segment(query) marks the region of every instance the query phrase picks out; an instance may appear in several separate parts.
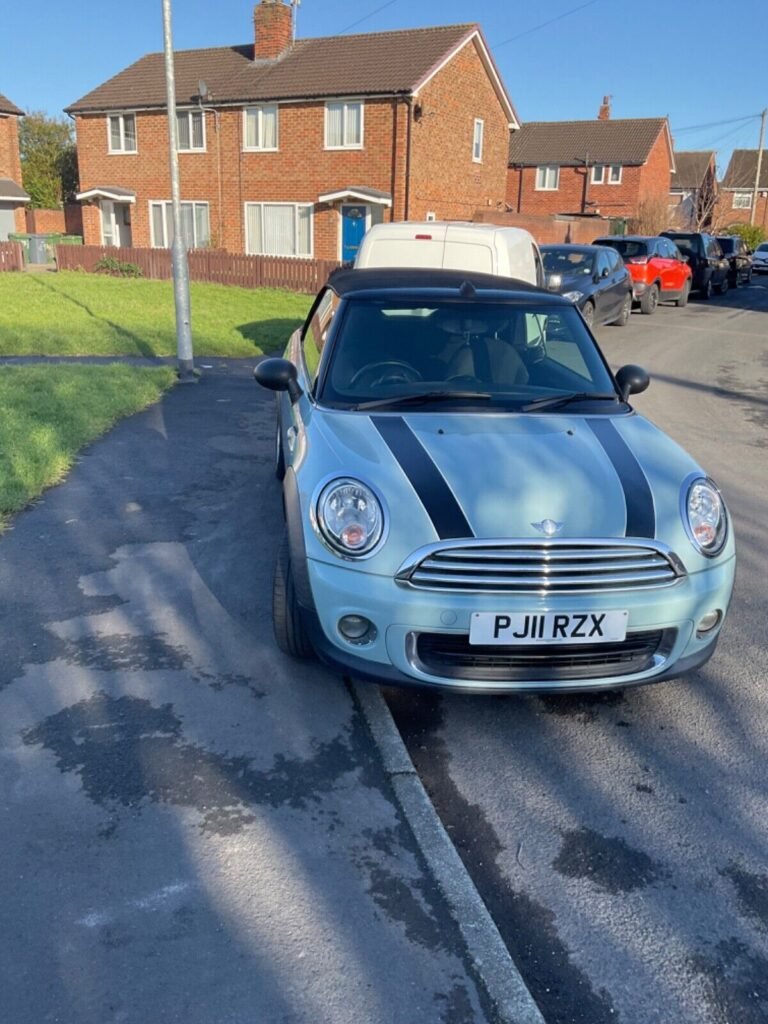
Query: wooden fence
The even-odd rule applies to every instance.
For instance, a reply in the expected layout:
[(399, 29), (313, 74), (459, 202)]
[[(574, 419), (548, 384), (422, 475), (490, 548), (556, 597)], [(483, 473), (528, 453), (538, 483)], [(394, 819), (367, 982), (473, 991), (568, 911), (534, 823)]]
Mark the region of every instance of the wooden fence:
[[(268, 287), (308, 293), (314, 293), (324, 284), (330, 273), (341, 265), (337, 261), (260, 256), (240, 255), (217, 250), (191, 250), (188, 254), (190, 280), (249, 288)], [(60, 270), (83, 270), (93, 273), (99, 260), (106, 258), (132, 264), (140, 268), (143, 277), (155, 279), (172, 279), (171, 252), (164, 249), (61, 245), (56, 247), (56, 262)]]
[(0, 242), (0, 272), (15, 271), (22, 271), (24, 268), (22, 245), (18, 242)]

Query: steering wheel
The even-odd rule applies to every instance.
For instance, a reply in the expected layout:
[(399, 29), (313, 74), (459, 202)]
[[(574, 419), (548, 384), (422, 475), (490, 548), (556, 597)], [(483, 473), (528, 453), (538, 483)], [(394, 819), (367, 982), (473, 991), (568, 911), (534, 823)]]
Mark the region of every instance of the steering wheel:
[(366, 374), (371, 374), (370, 379), (365, 379), (365, 387), (376, 388), (388, 383), (402, 382), (413, 383), (423, 380), (422, 375), (411, 365), (401, 361), (391, 360), (371, 363), (365, 365), (353, 375), (349, 385), (354, 386), (362, 383)]

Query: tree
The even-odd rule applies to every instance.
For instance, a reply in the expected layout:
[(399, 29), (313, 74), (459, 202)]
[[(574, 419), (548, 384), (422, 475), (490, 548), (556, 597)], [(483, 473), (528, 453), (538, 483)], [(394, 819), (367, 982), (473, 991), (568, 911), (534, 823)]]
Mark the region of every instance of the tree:
[(737, 223), (729, 226), (724, 229), (723, 233), (729, 235), (737, 235), (744, 239), (748, 249), (755, 250), (758, 246), (765, 238), (765, 233), (762, 227), (758, 225), (752, 225), (744, 223)]
[(628, 223), (629, 233), (655, 236), (669, 227), (671, 217), (669, 203), (667, 197), (645, 198), (639, 202), (636, 216), (629, 218)]
[(40, 111), (27, 113), (20, 121), (19, 139), (22, 170), (22, 183), (30, 198), (30, 208), (59, 208), (63, 202), (72, 201), (78, 189), (77, 156), (72, 127), (68, 121), (49, 117)]

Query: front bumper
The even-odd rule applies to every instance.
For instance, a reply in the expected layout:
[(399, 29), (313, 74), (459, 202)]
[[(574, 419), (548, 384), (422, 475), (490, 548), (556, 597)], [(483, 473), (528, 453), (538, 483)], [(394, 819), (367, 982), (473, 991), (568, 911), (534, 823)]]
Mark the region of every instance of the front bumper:
[[(306, 622), (319, 658), (339, 671), (363, 679), (393, 685), (439, 687), (456, 691), (487, 693), (531, 692), (572, 692), (623, 688), (675, 678), (703, 665), (714, 652), (731, 597), (736, 559), (732, 558), (663, 588), (543, 597), (518, 594), (461, 594), (412, 589), (398, 585), (393, 579), (309, 559), (308, 568), (315, 609), (306, 613)], [(418, 634), (468, 635), (471, 612), (605, 611), (615, 609), (628, 609), (628, 635), (653, 630), (664, 631), (665, 642), (641, 672), (605, 674), (569, 679), (566, 673), (553, 678), (500, 679), (447, 677), (427, 671), (414, 652)], [(376, 639), (364, 646), (347, 643), (337, 630), (338, 619), (345, 614), (364, 614), (376, 625)], [(695, 633), (695, 622), (715, 607), (724, 613), (716, 629), (700, 639)]]

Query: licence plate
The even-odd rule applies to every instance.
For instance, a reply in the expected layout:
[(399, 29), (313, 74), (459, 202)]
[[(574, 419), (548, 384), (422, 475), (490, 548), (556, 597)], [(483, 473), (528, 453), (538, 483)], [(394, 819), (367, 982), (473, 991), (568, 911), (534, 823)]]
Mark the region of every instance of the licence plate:
[(628, 610), (590, 613), (499, 613), (485, 612), (471, 613), (469, 645), (521, 645), (592, 644), (606, 642), (619, 642), (625, 640), (627, 627)]

